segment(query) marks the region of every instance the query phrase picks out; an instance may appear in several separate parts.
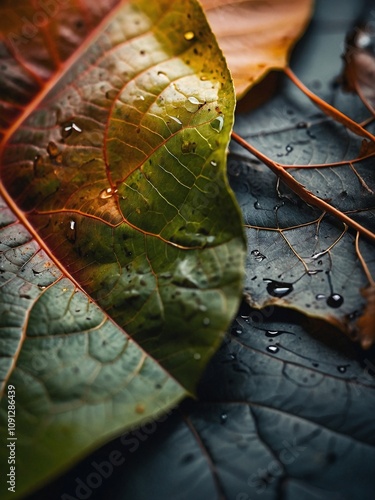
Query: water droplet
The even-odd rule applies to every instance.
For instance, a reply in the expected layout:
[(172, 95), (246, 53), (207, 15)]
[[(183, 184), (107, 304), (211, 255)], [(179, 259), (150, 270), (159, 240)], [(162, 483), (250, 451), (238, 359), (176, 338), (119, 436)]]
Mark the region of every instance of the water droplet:
[(203, 319), (203, 324), (204, 326), (208, 326), (210, 323), (210, 319), (207, 317)]
[(107, 189), (103, 189), (99, 194), (99, 197), (102, 199), (107, 199), (112, 197), (114, 193), (114, 190), (111, 188), (105, 188)]
[(271, 346), (267, 346), (266, 350), (269, 352), (274, 354), (279, 352), (279, 348), (277, 346), (269, 345)]
[(48, 144), (47, 149), (47, 151), (50, 157), (53, 158), (54, 158), (59, 155), (60, 152), (58, 147), (54, 142), (50, 141)]
[(228, 417), (226, 413), (223, 412), (220, 416), (220, 420), (221, 424), (225, 424), (227, 420)]
[(326, 298), (327, 297), (323, 294), (318, 294), (314, 297), (318, 300), (321, 300)]
[(71, 220), (73, 221), (70, 221), (69, 225), (71, 230), (73, 230), (74, 232), (75, 228), (75, 223), (76, 225), (75, 221)]
[(329, 307), (335, 308), (339, 308), (343, 303), (344, 302), (344, 298), (340, 295), (336, 293), (332, 293), (327, 299), (326, 302)]
[(177, 123), (181, 125), (182, 125), (182, 123), (180, 119), (176, 117), (172, 116), (169, 115), (169, 117)]
[(82, 130), (76, 123), (72, 122), (69, 122), (62, 127), (62, 134), (63, 138), (66, 138), (70, 136), (74, 131), (81, 134)]
[(208, 79), (208, 77), (204, 75), (203, 74), (200, 78), (201, 81), (207, 81)]
[(308, 124), (305, 122), (302, 121), (298, 123), (296, 127), (299, 129), (303, 129), (308, 127)]
[(319, 252), (315, 254), (313, 254), (311, 258), (315, 260), (319, 258), (327, 253), (327, 251), (321, 251), (323, 252)]
[(309, 270), (308, 269), (307, 274), (311, 276), (318, 274), (320, 272), (322, 272), (322, 270)]
[(190, 96), (189, 98), (188, 96), (188, 101), (191, 103), (195, 105), (199, 105), (202, 104), (196, 97), (192, 96)]
[(242, 329), (238, 327), (234, 327), (233, 329), (232, 327), (231, 334), (236, 337), (239, 337), (243, 334), (243, 330)]
[(268, 279), (263, 279), (263, 281), (267, 282), (267, 292), (271, 295), (275, 297), (281, 298), (289, 294), (293, 291), (293, 283), (281, 282)]
[(222, 131), (224, 124), (224, 117), (222, 116), (218, 116), (211, 122), (211, 126), (215, 131), (219, 133)]
[(199, 353), (194, 353), (194, 356), (193, 356), (195, 360), (200, 360), (201, 358), (201, 354)]
[(184, 33), (184, 36), (185, 40), (190, 41), (194, 40), (195, 36), (194, 32), (192, 31), (188, 31)]
[(285, 147), (285, 149), (287, 153), (288, 154), (292, 152), (294, 148), (289, 144)]
[(349, 365), (339, 365), (341, 366), (337, 366), (337, 370), (341, 373), (345, 373), (347, 369), (347, 366)]
[(276, 337), (282, 334), (283, 332), (269, 330), (265, 333), (266, 337)]
[(361, 49), (363, 49), (370, 48), (372, 44), (371, 36), (369, 34), (362, 31), (359, 31), (356, 36), (355, 39), (355, 46)]
[(212, 166), (216, 167), (217, 165), (217, 163), (216, 162), (212, 160), (210, 163)]
[(259, 250), (256, 249), (251, 251), (251, 255), (253, 255), (256, 262), (262, 262), (265, 258), (266, 260), (266, 256), (262, 254)]
[(254, 208), (258, 210), (262, 209), (261, 208), (261, 206), (259, 202), (257, 200), (254, 204)]

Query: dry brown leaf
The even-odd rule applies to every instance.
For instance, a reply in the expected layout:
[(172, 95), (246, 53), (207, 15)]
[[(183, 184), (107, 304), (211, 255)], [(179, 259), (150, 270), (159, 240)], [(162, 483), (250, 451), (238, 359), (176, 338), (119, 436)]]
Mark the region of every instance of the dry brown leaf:
[(225, 55), (234, 80), (237, 97), (242, 97), (250, 87), (263, 78), (272, 69), (281, 70), (287, 65), (290, 52), (296, 42), (305, 30), (312, 11), (313, 0), (201, 0), (212, 28)]
[(357, 328), (359, 333), (361, 345), (365, 349), (369, 348), (374, 343), (375, 335), (375, 285), (371, 283), (371, 285), (361, 291), (362, 296), (367, 300), (367, 304), (365, 309), (361, 317), (357, 321)]
[(372, 25), (368, 24), (360, 28), (356, 28), (351, 36), (348, 38), (346, 50), (344, 55), (345, 65), (344, 74), (345, 86), (348, 91), (356, 92), (371, 112), (375, 115), (375, 50), (374, 46), (375, 42), (375, 34), (373, 30)]

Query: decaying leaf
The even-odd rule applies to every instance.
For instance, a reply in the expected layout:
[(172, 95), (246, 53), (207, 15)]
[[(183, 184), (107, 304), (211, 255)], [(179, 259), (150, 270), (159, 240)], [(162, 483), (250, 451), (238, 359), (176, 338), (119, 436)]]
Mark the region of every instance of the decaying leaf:
[[(257, 156), (261, 159), (267, 154), (267, 165), (272, 163), (278, 167), (279, 177), (267, 170), (261, 161), (246, 155), (233, 146), (229, 164), (232, 182), (243, 210), (247, 227), (249, 252), (247, 269), (246, 292), (250, 305), (260, 308), (271, 305), (280, 305), (301, 311), (309, 316), (321, 318), (334, 324), (349, 335), (354, 331), (362, 346), (368, 348), (375, 340), (373, 332), (362, 330), (363, 323), (356, 320), (363, 314), (368, 317), (367, 297), (362, 296), (360, 290), (369, 285), (368, 271), (373, 274), (375, 265), (373, 240), (375, 232), (374, 219), (375, 201), (374, 197), (375, 183), (373, 165), (373, 142), (367, 141), (364, 148), (362, 140), (341, 124), (321, 114), (317, 115), (312, 104), (300, 97), (289, 83), (285, 83), (280, 93), (261, 109), (239, 119), (237, 130), (255, 149), (264, 153)], [(303, 191), (301, 200), (285, 185), (281, 174), (283, 169), (296, 180)], [(309, 204), (308, 193), (336, 210), (337, 218)], [(356, 250), (356, 232), (340, 220), (340, 215), (351, 224), (361, 226), (361, 242), (362, 262)], [(359, 121), (368, 119), (368, 111), (364, 108), (356, 111)], [(346, 101), (341, 104), (341, 109), (350, 113), (351, 101), (346, 93)], [(367, 137), (372, 138), (370, 126)]]
[(375, 33), (373, 24), (369, 23), (355, 29), (348, 38), (344, 58), (345, 62), (344, 79), (347, 90), (352, 91), (357, 93), (372, 113), (375, 114)]
[(202, 4), (208, 17), (208, 19), (226, 58), (234, 80), (237, 97), (242, 97), (251, 86), (258, 82), (271, 70), (283, 69), (288, 63), (290, 52), (297, 40), (303, 33), (310, 18), (313, 4), (313, 0), (288, 0), (284, 1), (274, 0), (248, 0), (240, 2), (233, 0), (202, 0)]
[(361, 342), (363, 347), (366, 348), (370, 347), (374, 343), (375, 335), (375, 286), (373, 282), (370, 286), (362, 290), (361, 293), (363, 297), (366, 301), (366, 305), (363, 312), (361, 316), (357, 321), (357, 329), (360, 333)]

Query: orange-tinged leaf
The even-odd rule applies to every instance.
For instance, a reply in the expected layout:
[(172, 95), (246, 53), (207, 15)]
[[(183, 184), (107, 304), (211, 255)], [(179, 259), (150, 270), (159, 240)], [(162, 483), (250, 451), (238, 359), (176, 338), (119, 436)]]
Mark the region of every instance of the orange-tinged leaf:
[[(0, 386), (3, 396), (0, 407), (1, 440), (8, 436), (7, 388), (15, 386), (17, 405), (17, 496), (28, 492), (113, 435), (157, 417), (195, 389), (195, 385), (237, 309), (241, 297), (245, 243), (240, 213), (226, 177), (226, 153), (234, 117), (234, 87), (225, 61), (197, 0), (136, 0), (132, 2), (60, 0), (61, 9), (25, 41), (24, 51), (10, 43), (11, 30), (25, 37), (23, 22), (36, 24), (49, 0), (22, 1), (16, 14), (3, 2), (0, 16), (7, 17), (11, 28), (4, 27), (0, 53), (3, 120), (0, 153)], [(96, 14), (77, 23), (77, 13), (86, 5)], [(0, 470), (7, 464), (7, 447), (1, 447)], [(84, 35), (76, 37), (76, 31), (83, 21), (88, 27)], [(3, 481), (0, 498), (13, 496)]]
[(313, 4), (313, 0), (260, 0), (247, 0), (243, 1), (227, 0), (201, 0), (212, 28), (225, 55), (233, 77), (237, 96), (242, 97), (251, 86), (258, 82), (271, 70), (279, 70), (284, 68), (288, 63), (289, 54), (295, 43), (303, 33), (310, 18)]
[(374, 342), (375, 336), (375, 286), (373, 282), (370, 286), (361, 290), (361, 294), (367, 302), (366, 306), (362, 315), (357, 322), (357, 326), (359, 333), (360, 341), (363, 348), (368, 348), (372, 346)]
[(24, 2), (17, 2), (17, 9), (12, 0), (2, 0), (0, 7), (0, 56), (1, 60), (0, 83), (0, 140), (12, 123), (23, 113), (23, 108), (42, 91), (48, 83), (51, 77), (64, 70), (68, 60), (75, 52), (93, 33), (105, 16), (112, 12), (114, 6), (119, 3), (119, 0), (96, 0), (90, 3), (77, 0), (44, 0)]
[(361, 28), (356, 28), (353, 35), (349, 37), (344, 57), (345, 63), (344, 78), (347, 90), (357, 93), (372, 114), (375, 114), (375, 54), (374, 47), (375, 33), (371, 27), (371, 23)]

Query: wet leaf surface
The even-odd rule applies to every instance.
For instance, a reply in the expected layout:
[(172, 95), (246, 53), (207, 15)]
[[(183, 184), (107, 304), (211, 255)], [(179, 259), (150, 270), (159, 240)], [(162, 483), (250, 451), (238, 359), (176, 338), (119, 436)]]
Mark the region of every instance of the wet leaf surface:
[[(308, 315), (325, 319), (350, 334), (357, 336), (365, 347), (372, 343), (375, 333), (358, 329), (357, 321), (367, 304), (366, 298), (361, 292), (375, 273), (374, 244), (361, 237), (356, 249), (356, 233), (334, 218), (308, 205), (283, 185), (271, 171), (255, 158), (233, 143), (229, 164), (230, 179), (244, 214), (249, 248), (247, 266), (246, 291), (249, 303), (256, 307), (277, 304), (296, 309)], [(278, 93), (266, 104), (252, 113), (239, 115), (236, 122), (236, 132), (273, 160), (284, 165), (297, 167), (306, 165), (317, 168), (297, 168), (288, 170), (305, 188), (320, 198), (327, 201), (372, 232), (375, 232), (375, 178), (372, 166), (373, 154), (370, 150), (365, 158), (359, 159), (363, 154), (363, 139), (323, 114), (289, 81), (285, 78)], [(338, 73), (333, 65), (330, 73), (324, 55), (320, 53), (320, 63), (325, 70), (323, 82), (317, 82), (313, 60), (305, 46), (302, 60), (296, 57), (296, 71), (310, 88), (316, 88), (319, 95), (359, 122), (368, 118), (369, 113), (356, 96), (344, 92), (334, 83)], [(338, 43), (336, 58), (339, 62), (340, 48)], [(329, 38), (323, 33), (320, 38)], [(361, 263), (359, 252), (364, 259)]]
[[(0, 288), (2, 404), (0, 413), (3, 438), (7, 433), (7, 386), (14, 385), (17, 396), (17, 491), (19, 495), (42, 482), (113, 435), (166, 411), (186, 394), (192, 394), (204, 368), (218, 346), (238, 306), (242, 290), (244, 242), (241, 216), (225, 173), (226, 151), (233, 121), (234, 91), (228, 70), (198, 3), (184, 0), (174, 3), (137, 1), (123, 6), (81, 45), (83, 38), (74, 39), (64, 58), (77, 49), (65, 67), (45, 69), (44, 58), (38, 68), (48, 82), (24, 97), (23, 121), (10, 127), (1, 146), (1, 249)], [(65, 21), (75, 19), (76, 3), (68, 2), (61, 26), (52, 22), (27, 49), (41, 52), (48, 33), (60, 48), (64, 45), (57, 35), (61, 31), (70, 39), (73, 35), (65, 30)], [(1, 462), (7, 464), (7, 447), (1, 448)], [(104, 15), (97, 4), (96, 16)], [(23, 29), (16, 18), (14, 28)]]
[[(48, 488), (29, 499), (75, 497), (84, 484), (93, 499), (110, 497), (116, 500), (153, 498), (159, 500), (170, 498), (181, 500), (198, 499), (261, 500), (351, 500), (357, 498), (372, 500), (375, 487), (374, 471), (375, 349), (364, 351), (325, 321), (319, 322), (289, 309), (280, 309), (272, 305), (256, 311), (244, 303), (224, 343), (209, 365), (199, 388), (197, 401), (186, 401), (167, 420), (150, 422), (135, 431), (109, 443)], [(266, 109), (263, 120), (261, 110), (251, 119), (259, 127), (250, 136), (271, 155), (284, 154), (283, 161), (293, 154), (319, 159), (323, 153), (331, 161), (357, 153), (361, 142), (343, 130), (344, 140), (337, 141), (339, 129), (288, 86)], [(331, 77), (340, 73), (339, 51), (346, 28), (360, 12), (361, 4), (320, 1), (317, 6), (313, 28), (298, 49), (294, 62), (295, 71), (303, 69), (306, 82), (330, 101), (359, 119), (364, 114), (356, 99), (332, 86)], [(302, 204), (289, 192), (287, 198), (278, 199), (274, 178), (253, 158), (238, 158), (245, 153), (232, 145), (229, 172), (239, 200), (246, 207), (248, 197), (262, 194), (262, 201), (269, 212), (253, 207), (253, 213), (265, 227), (275, 220), (275, 202), (285, 202), (278, 210), (285, 226), (308, 224), (293, 241), (298, 249), (310, 227), (311, 235), (304, 245), (316, 244), (313, 222), (321, 214)], [(93, 487), (90, 479), (100, 463), (104, 470), (115, 451), (123, 462), (112, 466), (110, 474)], [(249, 262), (252, 271), (270, 257), (262, 248), (249, 245)], [(322, 231), (333, 239), (342, 233), (342, 227), (332, 219), (324, 218)], [(293, 151), (283, 149), (298, 135), (312, 148), (303, 154), (304, 144), (291, 144)], [(239, 127), (248, 127), (249, 116), (238, 116)], [(275, 147), (277, 131), (283, 134), (283, 148)], [(301, 282), (323, 274), (327, 286), (328, 275), (319, 273), (301, 277)], [(358, 271), (358, 286), (366, 283), (365, 275)], [(347, 245), (345, 237), (355, 241), (347, 231), (338, 244)], [(309, 293), (310, 282), (299, 289), (300, 294)], [(270, 134), (261, 133), (272, 119)], [(368, 243), (361, 241), (361, 249), (365, 254)], [(334, 314), (336, 310), (325, 303), (325, 308)], [(320, 137), (313, 141), (309, 133)], [(365, 257), (371, 262), (373, 252)], [(348, 263), (355, 261), (349, 253)], [(250, 243), (257, 243), (255, 234)], [(275, 252), (274, 258), (282, 260)]]
[(96, 469), (93, 463), (104, 465), (115, 450), (125, 463), (114, 468), (112, 475), (97, 488), (91, 488), (93, 499), (109, 496), (117, 500), (172, 497), (180, 500), (212, 498), (223, 498), (231, 500), (270, 499), (357, 499), (372, 500), (375, 483), (372, 472), (375, 455), (374, 426), (373, 413), (375, 409), (375, 364), (374, 351), (364, 353), (338, 332), (320, 327), (314, 332), (304, 330), (304, 319), (298, 314), (270, 308), (260, 312), (244, 306), (233, 324), (230, 334), (210, 364), (200, 385), (199, 400), (186, 402), (163, 423), (159, 421), (145, 425), (135, 432), (113, 441), (44, 493), (58, 499), (63, 493), (77, 498), (78, 485), (87, 484), (89, 476)]

